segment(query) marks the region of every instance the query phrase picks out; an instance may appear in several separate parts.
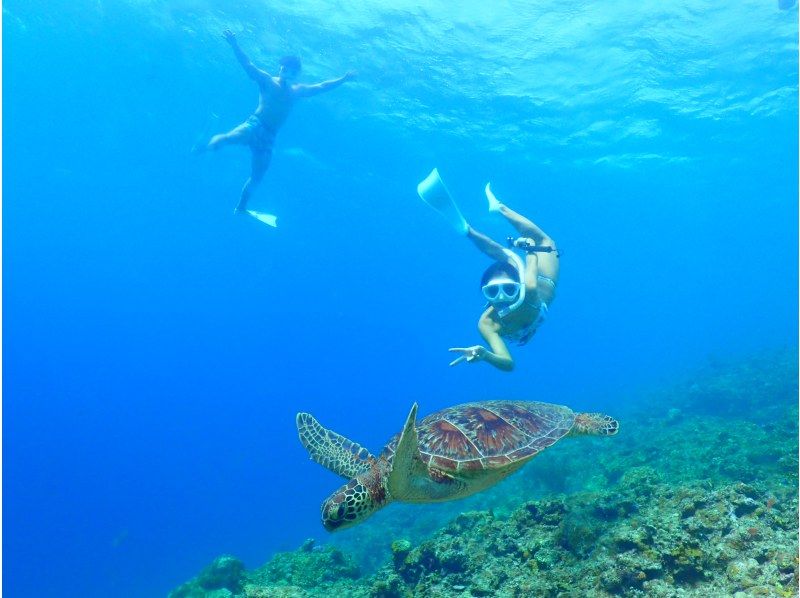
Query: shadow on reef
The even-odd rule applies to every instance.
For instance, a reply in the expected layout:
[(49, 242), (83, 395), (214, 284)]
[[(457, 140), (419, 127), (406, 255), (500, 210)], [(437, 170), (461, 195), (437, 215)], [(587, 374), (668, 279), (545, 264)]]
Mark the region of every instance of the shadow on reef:
[(665, 596), (798, 596), (798, 505), (797, 354), (788, 352), (728, 365), (713, 364), (694, 376), (639, 401), (635, 410), (618, 414), (625, 424), (614, 443), (567, 443), (536, 458), (521, 474), (476, 497), (445, 505), (405, 505), (333, 539), (336, 545), (316, 547), (311, 539), (295, 552), (277, 554), (263, 567), (249, 571), (234, 557), (220, 557), (193, 580), (172, 592), (172, 598), (343, 596), (363, 597), (448, 596)]

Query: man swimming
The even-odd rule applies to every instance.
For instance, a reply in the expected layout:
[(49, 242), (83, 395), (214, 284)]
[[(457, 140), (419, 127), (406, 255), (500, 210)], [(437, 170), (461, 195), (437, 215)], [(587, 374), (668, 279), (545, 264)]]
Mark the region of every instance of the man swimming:
[(355, 71), (350, 71), (339, 78), (312, 85), (295, 84), (301, 69), (301, 61), (295, 56), (285, 56), (279, 60), (280, 68), (277, 76), (272, 76), (267, 72), (256, 67), (241, 49), (234, 33), (225, 29), (223, 36), (231, 46), (237, 59), (249, 77), (255, 81), (259, 88), (259, 101), (255, 112), (243, 123), (226, 133), (215, 135), (200, 151), (208, 149), (215, 150), (230, 144), (249, 145), (251, 152), (251, 173), (244, 185), (239, 202), (234, 211), (236, 213), (245, 211), (247, 203), (255, 187), (259, 184), (270, 165), (273, 145), (277, 132), (286, 120), (297, 99), (309, 97), (334, 89), (355, 77)]

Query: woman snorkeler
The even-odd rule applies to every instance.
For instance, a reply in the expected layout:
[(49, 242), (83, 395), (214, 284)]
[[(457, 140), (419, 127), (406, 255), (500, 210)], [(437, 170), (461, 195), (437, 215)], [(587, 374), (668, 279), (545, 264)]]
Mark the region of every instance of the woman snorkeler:
[(452, 200), (436, 169), (417, 187), (421, 198), (441, 213), (460, 233), (465, 235), (485, 254), (495, 261), (484, 273), (481, 280), (481, 290), (488, 303), (478, 322), (478, 329), (489, 348), (480, 345), (449, 348), (451, 352), (461, 354), (449, 364), (453, 366), (465, 361), (469, 363), (485, 361), (503, 371), (511, 371), (515, 365), (507, 346), (508, 340), (522, 346), (529, 341), (546, 318), (549, 306), (554, 299), (559, 273), (559, 255), (555, 242), (534, 223), (501, 203), (493, 194), (488, 183), (485, 189), (490, 211), (500, 213), (516, 230), (521, 237), (509, 240), (512, 246), (525, 252), (525, 259), (469, 226)]

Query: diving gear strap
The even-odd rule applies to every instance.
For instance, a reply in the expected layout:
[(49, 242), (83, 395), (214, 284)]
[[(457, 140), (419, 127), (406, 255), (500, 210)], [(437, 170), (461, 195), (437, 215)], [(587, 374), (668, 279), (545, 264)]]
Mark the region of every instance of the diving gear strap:
[(467, 222), (452, 199), (447, 189), (439, 175), (437, 168), (434, 168), (428, 176), (417, 185), (417, 192), (421, 199), (431, 207), (438, 211), (451, 225), (459, 234), (466, 235), (469, 229)]
[(506, 239), (508, 247), (521, 249), (528, 254), (533, 253), (551, 253), (555, 252), (557, 257), (560, 257), (560, 252), (555, 248), (551, 246), (537, 246), (533, 240), (527, 237), (521, 237), (517, 238), (510, 236)]

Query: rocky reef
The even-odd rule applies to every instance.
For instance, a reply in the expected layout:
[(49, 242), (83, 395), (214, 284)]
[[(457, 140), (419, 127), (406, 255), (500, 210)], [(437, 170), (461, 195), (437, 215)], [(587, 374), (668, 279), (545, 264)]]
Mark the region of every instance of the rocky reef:
[(776, 499), (764, 486), (738, 483), (712, 488), (706, 483), (695, 483), (677, 488), (663, 482), (651, 467), (639, 467), (626, 474), (613, 492), (589, 493), (526, 503), (503, 520), (485, 511), (464, 513), (433, 537), (408, 552), (394, 555), (394, 561), (376, 573), (370, 591), (372, 596), (550, 596), (569, 595), (592, 596), (675, 596), (678, 587), (688, 596), (733, 596), (738, 590), (748, 595), (795, 596), (797, 579), (796, 497), (787, 493)]
[(245, 596), (249, 598), (294, 597), (314, 595), (331, 596), (337, 593), (344, 596), (353, 595), (350, 590), (357, 591), (357, 586), (354, 582), (360, 579), (359, 567), (354, 560), (335, 547), (316, 547), (314, 539), (309, 539), (295, 552), (277, 554), (261, 568), (251, 571), (246, 571), (242, 562), (229, 555), (219, 557), (196, 578), (170, 593), (170, 598), (228, 598), (236, 596)]
[(494, 489), (470, 499), (446, 505), (401, 507), (333, 539), (338, 545), (315, 546), (311, 539), (294, 552), (277, 554), (261, 568), (249, 571), (233, 556), (220, 557), (193, 580), (171, 592), (171, 598), (320, 596), (389, 597), (483, 596), (692, 597), (798, 596), (798, 470), (797, 353), (786, 352), (732, 364), (712, 364), (666, 389), (658, 389), (619, 416), (624, 425), (615, 440), (595, 439), (559, 443), (558, 448), (545, 452), (519, 474)]

